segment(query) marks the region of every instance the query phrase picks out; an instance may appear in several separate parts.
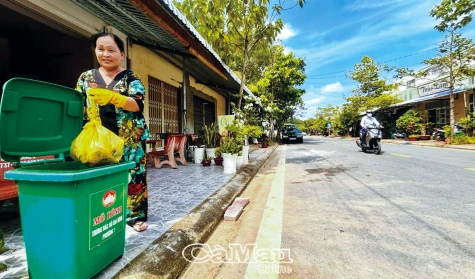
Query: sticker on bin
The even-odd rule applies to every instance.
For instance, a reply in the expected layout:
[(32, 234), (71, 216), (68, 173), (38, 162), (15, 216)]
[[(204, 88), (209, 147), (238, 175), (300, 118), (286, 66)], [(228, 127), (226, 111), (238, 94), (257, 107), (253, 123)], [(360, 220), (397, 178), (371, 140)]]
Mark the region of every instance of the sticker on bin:
[(125, 202), (124, 188), (123, 184), (105, 190), (94, 193), (90, 195), (89, 214), (89, 248), (90, 250), (111, 238), (111, 237), (124, 229), (125, 225), (124, 214), (125, 212), (123, 206)]

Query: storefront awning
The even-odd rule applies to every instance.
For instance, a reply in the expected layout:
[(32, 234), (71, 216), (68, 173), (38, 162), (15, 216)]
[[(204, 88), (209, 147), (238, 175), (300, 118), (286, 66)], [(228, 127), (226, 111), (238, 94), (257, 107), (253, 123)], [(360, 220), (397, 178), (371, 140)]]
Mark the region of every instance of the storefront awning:
[[(168, 61), (178, 67), (182, 67), (184, 56), (186, 60), (185, 70), (201, 83), (209, 86), (227, 97), (231, 93), (236, 93), (239, 89), (241, 80), (236, 75), (220, 58), (212, 48), (201, 36), (181, 12), (173, 5), (171, 0), (71, 0), (76, 4), (105, 21), (128, 36), (131, 40), (163, 54)], [(245, 86), (245, 92), (252, 95), (249, 89)]]
[[(392, 108), (405, 106), (410, 105), (424, 101), (426, 101), (443, 97), (450, 95), (450, 90), (446, 90), (448, 91), (445, 91), (430, 95), (417, 98), (406, 101), (396, 104), (389, 106)], [(461, 92), (464, 90), (459, 89), (455, 89), (454, 92), (455, 93)]]

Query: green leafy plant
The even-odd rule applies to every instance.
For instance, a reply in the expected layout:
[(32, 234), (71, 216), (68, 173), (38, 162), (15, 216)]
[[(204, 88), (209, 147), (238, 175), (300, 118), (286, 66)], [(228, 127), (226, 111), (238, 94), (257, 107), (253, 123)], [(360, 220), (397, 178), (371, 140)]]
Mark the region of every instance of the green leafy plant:
[(221, 148), (222, 147), (216, 147), (215, 150), (215, 158), (220, 158), (222, 157)]
[(263, 137), (261, 141), (263, 146), (268, 145), (266, 146), (270, 145), (270, 141), (268, 137)]
[(252, 138), (256, 138), (260, 137), (263, 133), (262, 128), (258, 126), (248, 125), (244, 125), (242, 130), (242, 134), (248, 137)]
[(409, 110), (400, 117), (396, 122), (396, 127), (400, 129), (403, 129), (406, 133), (416, 135), (421, 132), (423, 119), (422, 119), (417, 111), (410, 109), (412, 110)]
[(467, 117), (462, 118), (459, 120), (459, 124), (465, 127), (468, 135), (473, 135), (473, 133), (475, 129), (475, 113), (469, 113), (465, 116)]
[(446, 136), (451, 135), (452, 129), (450, 125), (446, 125), (441, 128), (444, 130)]
[(475, 144), (475, 137), (466, 135), (467, 134), (462, 134), (464, 135), (457, 135), (454, 137), (454, 141), (453, 144)]
[(215, 159), (211, 156), (207, 156), (206, 154), (204, 154), (202, 160), (203, 161), (212, 161), (210, 160)]
[(204, 125), (203, 128), (203, 134), (204, 142), (207, 148), (212, 148), (216, 146), (218, 131), (218, 125), (214, 123), (209, 124), (211, 125)]
[[(9, 249), (5, 247), (5, 242), (4, 237), (5, 237), (3, 232), (4, 231), (0, 230), (0, 254), (1, 254), (9, 250)], [(0, 272), (2, 271), (2, 267), (0, 263)]]
[(226, 136), (222, 137), (222, 142), (220, 147), (220, 151), (223, 153), (236, 154), (242, 150), (242, 146), (241, 143), (234, 138), (230, 136)]

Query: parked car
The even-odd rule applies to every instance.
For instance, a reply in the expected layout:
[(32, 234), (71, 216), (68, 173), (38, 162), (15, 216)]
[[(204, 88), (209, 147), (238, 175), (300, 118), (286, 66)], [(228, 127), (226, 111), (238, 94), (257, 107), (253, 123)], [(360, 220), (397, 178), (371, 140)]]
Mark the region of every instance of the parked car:
[(397, 139), (403, 139), (407, 138), (407, 134), (405, 133), (401, 130), (397, 130), (392, 134), (394, 134), (394, 138)]
[(298, 128), (294, 127), (284, 127), (282, 130), (282, 136), (284, 143), (288, 143), (292, 142), (303, 143), (303, 135), (301, 131)]

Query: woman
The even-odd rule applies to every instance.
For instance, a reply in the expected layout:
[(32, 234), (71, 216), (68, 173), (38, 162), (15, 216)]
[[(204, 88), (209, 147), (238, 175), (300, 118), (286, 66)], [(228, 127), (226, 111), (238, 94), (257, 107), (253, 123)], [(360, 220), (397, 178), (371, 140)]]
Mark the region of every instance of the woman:
[[(148, 205), (147, 200), (147, 186), (145, 140), (150, 136), (143, 115), (145, 88), (137, 75), (129, 70), (123, 68), (119, 65), (125, 56), (123, 40), (111, 33), (99, 33), (92, 37), (96, 56), (100, 65), (99, 69), (92, 69), (81, 74), (76, 88), (86, 96), (90, 88), (108, 88), (99, 92), (90, 91), (89, 95), (99, 106), (100, 115), (103, 126), (107, 128), (124, 139), (125, 143), (123, 153), (123, 161), (135, 161), (137, 166), (129, 171), (127, 215), (127, 224), (131, 225), (136, 231), (142, 231), (146, 229)], [(90, 106), (89, 100), (86, 101), (86, 108)]]

